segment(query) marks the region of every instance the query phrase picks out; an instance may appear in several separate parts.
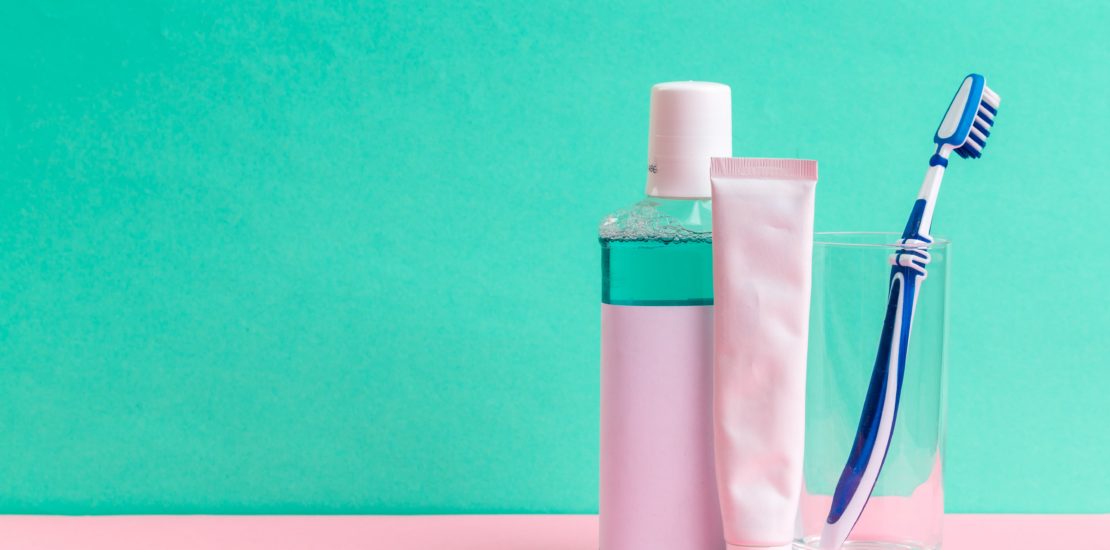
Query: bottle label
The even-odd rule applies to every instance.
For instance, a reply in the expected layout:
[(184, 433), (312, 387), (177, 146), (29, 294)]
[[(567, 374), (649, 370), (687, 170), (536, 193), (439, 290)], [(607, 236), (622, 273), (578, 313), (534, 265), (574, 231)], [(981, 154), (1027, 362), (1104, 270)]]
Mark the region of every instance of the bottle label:
[(720, 550), (724, 545), (714, 471), (712, 406), (713, 306), (626, 306), (602, 304), (600, 535), (600, 550), (649, 549)]

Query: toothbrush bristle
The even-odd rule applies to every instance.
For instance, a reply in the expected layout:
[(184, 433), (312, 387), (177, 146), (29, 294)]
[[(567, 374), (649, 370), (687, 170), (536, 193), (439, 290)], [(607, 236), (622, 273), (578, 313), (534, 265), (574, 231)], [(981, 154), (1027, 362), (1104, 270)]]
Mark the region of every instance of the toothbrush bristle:
[(999, 105), (1000, 101), (1000, 97), (988, 87), (984, 86), (982, 98), (985, 102), (992, 106), (995, 110)]
[(990, 132), (986, 125), (977, 120), (973, 122), (973, 127), (975, 131), (977, 131), (985, 137), (990, 137)]
[(1000, 97), (986, 86), (984, 86), (979, 106), (970, 131), (963, 145), (954, 151), (963, 158), (979, 158), (986, 144), (986, 140), (990, 135), (990, 129), (993, 125), (1000, 101)]

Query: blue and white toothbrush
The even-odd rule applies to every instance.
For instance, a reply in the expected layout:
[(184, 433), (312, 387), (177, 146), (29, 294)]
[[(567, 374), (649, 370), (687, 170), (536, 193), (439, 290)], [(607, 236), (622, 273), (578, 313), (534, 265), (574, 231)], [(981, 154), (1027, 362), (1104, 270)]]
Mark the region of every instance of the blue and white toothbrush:
[(932, 241), (929, 233), (935, 204), (949, 156), (954, 151), (963, 158), (978, 158), (985, 145), (1001, 98), (986, 86), (982, 75), (971, 74), (964, 79), (934, 137), (936, 149), (899, 244), (901, 248), (890, 257), (891, 267), (887, 310), (877, 354), (853, 446), (834, 493), (832, 504), (821, 538), (821, 550), (838, 550), (843, 545), (859, 518), (873, 490), (886, 457), (894, 429), (913, 317), (920, 285), (927, 276), (926, 265), (931, 261), (927, 248)]

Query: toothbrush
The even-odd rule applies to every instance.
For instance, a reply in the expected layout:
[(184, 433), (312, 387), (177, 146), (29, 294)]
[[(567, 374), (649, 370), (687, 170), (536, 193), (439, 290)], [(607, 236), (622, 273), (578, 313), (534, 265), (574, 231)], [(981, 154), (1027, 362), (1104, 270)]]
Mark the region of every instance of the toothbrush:
[(870, 381), (853, 446), (834, 492), (831, 508), (821, 536), (821, 550), (839, 550), (855, 525), (871, 495), (887, 454), (895, 425), (913, 317), (920, 286), (927, 276), (926, 265), (931, 261), (927, 248), (932, 241), (929, 233), (936, 200), (949, 157), (953, 151), (963, 158), (980, 158), (1001, 98), (986, 86), (984, 76), (972, 73), (963, 80), (934, 136), (936, 148), (929, 162), (929, 167), (899, 244), (901, 248), (889, 258), (891, 268), (886, 316)]

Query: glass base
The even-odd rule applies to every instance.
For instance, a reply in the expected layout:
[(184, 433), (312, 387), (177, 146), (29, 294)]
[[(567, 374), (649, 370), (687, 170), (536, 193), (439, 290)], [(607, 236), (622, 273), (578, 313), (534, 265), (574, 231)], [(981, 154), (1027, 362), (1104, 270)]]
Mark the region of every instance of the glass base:
[[(913, 541), (901, 541), (897, 542), (887, 541), (847, 541), (842, 547), (843, 550), (938, 550), (940, 546), (932, 546)], [(795, 550), (822, 550), (820, 544), (820, 537), (813, 537), (800, 541), (795, 541), (793, 546)]]

